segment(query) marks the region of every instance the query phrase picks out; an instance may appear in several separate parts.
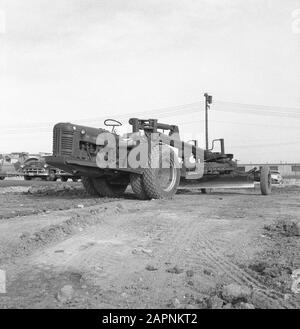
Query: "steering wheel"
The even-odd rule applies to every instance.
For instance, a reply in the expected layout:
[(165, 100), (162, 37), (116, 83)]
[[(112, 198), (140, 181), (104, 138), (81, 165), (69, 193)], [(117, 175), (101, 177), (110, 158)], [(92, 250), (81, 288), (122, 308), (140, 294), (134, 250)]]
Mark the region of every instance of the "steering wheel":
[(114, 128), (112, 128), (112, 133), (115, 133), (115, 127), (120, 126), (122, 126), (122, 123), (114, 119), (107, 119), (104, 121), (104, 125), (106, 126), (110, 126)]

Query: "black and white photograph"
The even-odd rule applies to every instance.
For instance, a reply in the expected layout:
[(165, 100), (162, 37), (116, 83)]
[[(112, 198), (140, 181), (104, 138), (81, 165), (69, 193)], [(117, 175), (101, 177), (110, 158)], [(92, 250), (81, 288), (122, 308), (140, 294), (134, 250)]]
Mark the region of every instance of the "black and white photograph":
[[(300, 0), (0, 0), (0, 309), (56, 309), (97, 310), (97, 324), (133, 327), (139, 325), (199, 324), (203, 310), (300, 309)], [(135, 310), (147, 310), (143, 317), (136, 315)]]

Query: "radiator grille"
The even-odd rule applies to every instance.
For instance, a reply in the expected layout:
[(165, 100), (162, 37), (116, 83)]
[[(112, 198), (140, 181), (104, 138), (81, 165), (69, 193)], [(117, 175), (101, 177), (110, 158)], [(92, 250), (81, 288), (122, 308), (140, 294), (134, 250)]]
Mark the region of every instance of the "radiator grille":
[(66, 131), (62, 130), (61, 137), (61, 154), (64, 155), (72, 155), (73, 147), (73, 138), (74, 132), (72, 131)]
[(60, 129), (58, 128), (54, 128), (53, 133), (53, 155), (59, 155), (60, 151)]
[(73, 143), (74, 131), (65, 130), (60, 128), (54, 128), (53, 135), (53, 155), (72, 155), (73, 149)]

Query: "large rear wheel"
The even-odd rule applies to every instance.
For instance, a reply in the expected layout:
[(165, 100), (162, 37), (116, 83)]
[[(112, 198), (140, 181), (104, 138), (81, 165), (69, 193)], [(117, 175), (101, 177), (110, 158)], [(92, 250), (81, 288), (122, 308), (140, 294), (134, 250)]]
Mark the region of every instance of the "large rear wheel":
[(98, 193), (94, 186), (92, 179), (89, 177), (82, 176), (81, 180), (84, 187), (87, 193), (92, 196), (98, 196)]
[(110, 197), (112, 198), (121, 197), (124, 193), (128, 185), (128, 183), (123, 183), (119, 184), (108, 182), (110, 181), (106, 179), (108, 178), (100, 177), (102, 178), (93, 178), (92, 181), (95, 189), (101, 197)]
[(143, 181), (143, 176), (141, 175), (135, 174), (131, 174), (130, 177), (130, 183), (133, 191), (137, 197), (141, 200), (145, 200), (149, 199), (149, 198), (146, 192)]
[(271, 192), (271, 174), (270, 170), (268, 166), (264, 166), (261, 168), (260, 179), (260, 186), (262, 195), (269, 195)]
[(180, 171), (178, 159), (175, 153), (171, 148), (166, 145), (157, 145), (151, 149), (151, 153), (149, 161), (149, 168), (145, 168), (143, 174), (143, 182), (146, 194), (151, 198), (155, 199), (172, 198), (175, 194), (177, 190), (180, 180)]

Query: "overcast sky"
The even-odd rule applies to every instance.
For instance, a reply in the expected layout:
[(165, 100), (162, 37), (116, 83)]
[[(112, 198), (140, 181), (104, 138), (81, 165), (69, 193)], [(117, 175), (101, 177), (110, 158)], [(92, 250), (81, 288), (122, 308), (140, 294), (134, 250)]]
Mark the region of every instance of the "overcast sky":
[[(52, 124), (59, 121), (74, 121), (101, 127), (101, 122), (95, 118), (107, 116), (117, 118), (121, 114), (146, 111), (149, 118), (149, 110), (202, 101), (204, 92), (210, 92), (217, 102), (211, 107), (210, 138), (225, 137), (228, 152), (235, 153), (239, 161), (300, 161), (300, 55), (300, 1), (292, 0), (80, 0), (0, 0), (0, 152), (23, 151), (51, 151)], [(203, 146), (203, 107), (199, 105), (199, 111), (181, 112), (176, 116), (160, 118), (166, 123), (179, 123), (184, 138), (199, 137)], [(271, 116), (265, 112), (253, 116), (247, 107), (235, 105), (235, 111), (231, 112), (230, 105), (222, 102), (275, 106)], [(263, 107), (252, 107), (256, 114)], [(159, 112), (154, 111), (155, 117), (159, 118)]]

